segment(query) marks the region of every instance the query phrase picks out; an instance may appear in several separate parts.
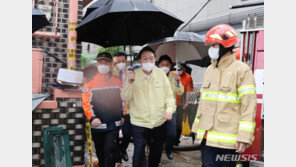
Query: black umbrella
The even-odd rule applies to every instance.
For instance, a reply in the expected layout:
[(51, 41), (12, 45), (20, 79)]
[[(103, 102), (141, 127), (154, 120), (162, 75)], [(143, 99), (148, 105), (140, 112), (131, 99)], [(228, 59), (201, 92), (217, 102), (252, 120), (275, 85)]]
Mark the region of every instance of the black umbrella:
[(33, 33), (38, 30), (45, 26), (49, 25), (49, 23), (45, 15), (45, 14), (34, 8), (32, 8), (32, 33)]
[(97, 1), (93, 3), (88, 7), (87, 7), (85, 15), (84, 14), (83, 19), (87, 17), (90, 13), (98, 8), (105, 6), (107, 6), (105, 5), (109, 3), (108, 2), (112, 1), (110, 0), (97, 0)]
[(92, 12), (80, 23), (76, 29), (77, 31), (77, 41), (80, 42), (82, 41), (97, 44), (106, 47), (124, 45), (142, 45), (148, 42), (173, 35), (175, 31), (183, 22), (172, 14), (165, 10), (157, 7), (153, 5), (147, 0), (110, 0), (106, 6), (97, 9)]

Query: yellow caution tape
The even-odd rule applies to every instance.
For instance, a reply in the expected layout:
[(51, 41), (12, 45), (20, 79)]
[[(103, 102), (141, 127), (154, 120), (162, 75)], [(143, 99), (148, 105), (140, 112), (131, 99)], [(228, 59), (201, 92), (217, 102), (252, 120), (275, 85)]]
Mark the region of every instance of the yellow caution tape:
[(86, 127), (85, 129), (86, 133), (87, 143), (90, 159), (90, 163), (89, 161), (88, 167), (92, 167), (93, 166), (92, 163), (92, 144), (91, 133), (91, 129), (90, 122), (88, 121), (86, 121)]

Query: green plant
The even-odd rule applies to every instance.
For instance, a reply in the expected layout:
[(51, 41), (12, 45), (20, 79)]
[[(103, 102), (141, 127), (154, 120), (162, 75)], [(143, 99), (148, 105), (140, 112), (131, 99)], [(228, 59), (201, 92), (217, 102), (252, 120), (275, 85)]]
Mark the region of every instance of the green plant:
[(123, 52), (124, 51), (123, 46), (119, 46), (109, 47), (105, 48), (100, 46), (97, 53), (105, 52), (109, 52), (112, 56), (113, 58), (117, 52)]
[(83, 67), (85, 66), (90, 62), (94, 60), (95, 60), (97, 55), (86, 55), (82, 54), (81, 57), (81, 69), (85, 68)]

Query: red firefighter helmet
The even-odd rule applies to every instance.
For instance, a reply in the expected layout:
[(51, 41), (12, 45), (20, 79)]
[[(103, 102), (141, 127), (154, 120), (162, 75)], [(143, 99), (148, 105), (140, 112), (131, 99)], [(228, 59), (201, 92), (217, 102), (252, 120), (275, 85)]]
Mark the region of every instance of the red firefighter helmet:
[(206, 36), (206, 40), (205, 44), (207, 45), (215, 43), (218, 43), (222, 45), (226, 48), (230, 47), (234, 45), (239, 42), (239, 39), (235, 30), (232, 26), (225, 24), (221, 24), (215, 26), (207, 32)]

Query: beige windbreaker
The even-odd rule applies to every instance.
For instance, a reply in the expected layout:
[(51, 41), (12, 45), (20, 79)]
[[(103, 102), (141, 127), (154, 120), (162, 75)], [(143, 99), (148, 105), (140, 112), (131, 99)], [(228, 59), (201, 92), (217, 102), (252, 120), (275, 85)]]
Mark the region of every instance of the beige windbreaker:
[(212, 60), (212, 64), (207, 69), (204, 76), (204, 82), (202, 86), (201, 98), (194, 123), (192, 127), (192, 132), (196, 133), (198, 142), (201, 142), (204, 137), (205, 133), (207, 133), (207, 140), (206, 145), (220, 148), (235, 149), (235, 145), (237, 141), (251, 144), (254, 138), (255, 122), (256, 108), (257, 104), (255, 83), (252, 71), (249, 66), (242, 62), (235, 59), (235, 54), (234, 54), (221, 58), (217, 69), (216, 66), (217, 60)]

